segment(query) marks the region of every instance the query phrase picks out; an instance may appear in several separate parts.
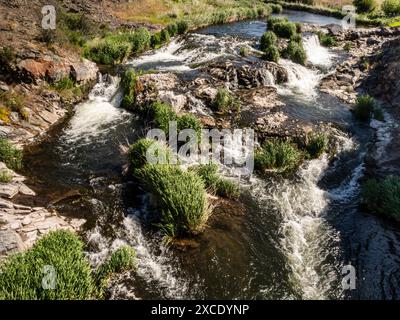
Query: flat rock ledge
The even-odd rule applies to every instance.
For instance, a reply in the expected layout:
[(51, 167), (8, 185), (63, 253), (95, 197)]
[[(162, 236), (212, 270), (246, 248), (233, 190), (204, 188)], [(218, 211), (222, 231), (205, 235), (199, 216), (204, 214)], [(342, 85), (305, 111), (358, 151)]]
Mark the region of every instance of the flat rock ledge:
[(51, 212), (42, 207), (33, 207), (17, 204), (11, 201), (17, 194), (32, 195), (36, 194), (22, 182), (26, 179), (4, 166), (4, 163), (0, 162), (0, 171), (8, 171), (12, 177), (11, 183), (0, 183), (0, 260), (13, 253), (20, 252), (29, 248), (42, 236), (48, 232), (61, 229), (76, 232), (86, 221), (83, 219), (71, 219), (60, 216), (55, 212)]

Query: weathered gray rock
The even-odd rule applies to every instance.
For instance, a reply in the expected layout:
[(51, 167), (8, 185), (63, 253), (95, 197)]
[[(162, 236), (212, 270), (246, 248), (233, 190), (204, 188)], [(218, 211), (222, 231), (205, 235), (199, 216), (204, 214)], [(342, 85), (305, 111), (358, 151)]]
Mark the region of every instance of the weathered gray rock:
[(21, 238), (18, 233), (12, 230), (0, 230), (0, 259), (11, 253), (19, 252), (25, 249), (25, 246)]
[(97, 65), (93, 62), (90, 61), (86, 59), (83, 59), (82, 62), (76, 63), (72, 63), (70, 69), (71, 67), (71, 75), (75, 80), (78, 83), (82, 84), (97, 80), (98, 69)]

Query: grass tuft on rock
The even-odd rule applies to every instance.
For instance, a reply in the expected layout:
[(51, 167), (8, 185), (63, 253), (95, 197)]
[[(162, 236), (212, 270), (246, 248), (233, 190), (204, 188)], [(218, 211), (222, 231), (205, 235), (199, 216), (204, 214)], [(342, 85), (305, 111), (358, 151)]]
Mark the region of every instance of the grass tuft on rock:
[(235, 98), (233, 96), (227, 89), (223, 88), (219, 88), (215, 97), (213, 101), (213, 108), (218, 112), (225, 114), (232, 111), (236, 112), (240, 112), (240, 102)]
[(307, 55), (305, 50), (301, 42), (300, 43), (296, 41), (290, 40), (288, 45), (286, 49), (284, 50), (283, 55), (284, 57), (289, 59), (296, 63), (303, 65), (305, 65), (307, 60)]
[(200, 177), (193, 172), (181, 170), (178, 166), (146, 164), (143, 168), (135, 171), (135, 175), (139, 180), (143, 181), (148, 190), (155, 195), (159, 203), (161, 211), (161, 220), (159, 224), (161, 232), (165, 235), (167, 240), (196, 234), (202, 231), (209, 217), (209, 207), (204, 183)]
[(299, 165), (302, 158), (302, 153), (298, 149), (298, 148), (289, 142), (285, 141), (279, 141), (277, 140), (268, 142), (259, 150), (255, 154), (255, 167), (256, 171), (263, 173), (268, 170), (277, 170), (278, 172), (282, 172), (289, 171), (295, 169)]
[(377, 120), (382, 121), (384, 120), (384, 116), (382, 111), (378, 105), (374, 98), (368, 95), (362, 95), (357, 98), (355, 107), (353, 110), (353, 114), (355, 118), (361, 121), (368, 121), (372, 118), (376, 119)]
[(316, 159), (320, 157), (323, 153), (327, 151), (328, 147), (328, 143), (329, 141), (325, 134), (319, 133), (321, 134), (313, 134), (308, 137), (306, 146), (306, 150), (310, 159)]
[(128, 153), (130, 164), (133, 170), (140, 169), (149, 162), (148, 156), (161, 161), (158, 162), (165, 164), (169, 163), (172, 156), (171, 151), (168, 146), (164, 144), (153, 139), (142, 138), (130, 146), (129, 153)]
[(13, 170), (18, 170), (22, 168), (22, 164), (23, 152), (12, 145), (8, 140), (1, 138), (0, 139), (0, 161), (6, 164), (7, 167)]
[(371, 179), (365, 182), (362, 186), (362, 204), (368, 211), (390, 217), (396, 220), (396, 221), (400, 221), (400, 176), (389, 176), (381, 180)]

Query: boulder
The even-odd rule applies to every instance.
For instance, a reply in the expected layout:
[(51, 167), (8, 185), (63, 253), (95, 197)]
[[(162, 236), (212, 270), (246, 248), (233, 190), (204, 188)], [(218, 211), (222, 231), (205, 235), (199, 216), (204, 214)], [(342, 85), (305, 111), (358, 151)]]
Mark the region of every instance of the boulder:
[(71, 75), (74, 80), (78, 83), (80, 84), (84, 84), (89, 82), (94, 81), (97, 79), (98, 69), (97, 64), (86, 59), (83, 59), (82, 62), (72, 63), (70, 67)]

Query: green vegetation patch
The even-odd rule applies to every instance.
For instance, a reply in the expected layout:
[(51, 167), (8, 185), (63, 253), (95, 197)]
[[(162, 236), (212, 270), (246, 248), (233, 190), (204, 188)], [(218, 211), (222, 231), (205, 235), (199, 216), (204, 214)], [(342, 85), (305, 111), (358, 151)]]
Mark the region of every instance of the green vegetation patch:
[(213, 101), (213, 108), (218, 112), (225, 114), (232, 111), (236, 112), (240, 112), (240, 102), (235, 98), (233, 96), (227, 89), (223, 88), (219, 88), (215, 97)]
[(366, 209), (372, 212), (384, 215), (392, 218), (396, 220), (396, 221), (400, 221), (400, 176), (389, 176), (381, 180), (371, 179), (365, 182), (362, 186), (362, 203)]
[(23, 152), (12, 145), (8, 140), (1, 138), (0, 139), (0, 161), (6, 164), (7, 167), (13, 170), (18, 170), (22, 168), (22, 164)]
[(321, 134), (313, 134), (307, 137), (306, 151), (311, 159), (315, 159), (320, 157), (323, 153), (327, 151), (328, 147), (329, 140), (325, 134), (319, 133)]
[(283, 54), (284, 57), (289, 59), (296, 63), (303, 65), (305, 65), (307, 60), (307, 55), (305, 50), (301, 42), (300, 43), (296, 41), (292, 40), (290, 40), (288, 45), (284, 51)]
[(357, 98), (355, 107), (353, 110), (353, 114), (355, 118), (361, 121), (367, 121), (371, 119), (371, 118), (375, 118), (376, 120), (383, 121), (384, 119), (383, 113), (381, 109), (377, 104), (377, 103), (374, 98), (368, 95), (362, 95)]

